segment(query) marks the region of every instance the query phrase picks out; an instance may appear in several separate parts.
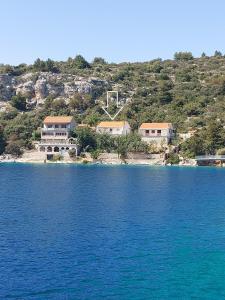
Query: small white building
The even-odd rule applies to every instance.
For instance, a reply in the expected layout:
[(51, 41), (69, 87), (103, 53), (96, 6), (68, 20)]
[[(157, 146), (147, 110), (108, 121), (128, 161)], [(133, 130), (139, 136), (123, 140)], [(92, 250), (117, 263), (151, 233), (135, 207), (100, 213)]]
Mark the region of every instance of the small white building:
[(54, 154), (59, 154), (63, 156), (68, 156), (68, 152), (71, 150), (75, 150), (76, 156), (78, 153), (78, 147), (75, 139), (71, 138), (70, 136), (76, 125), (73, 117), (67, 116), (49, 116), (44, 119), (43, 124), (41, 131), (41, 140), (39, 143), (38, 148), (40, 152), (46, 152), (46, 158), (51, 159)]
[(122, 135), (126, 135), (130, 133), (131, 131), (131, 129), (129, 123), (126, 121), (104, 121), (102, 122), (101, 122), (97, 125), (96, 130), (97, 133), (107, 133), (111, 135), (119, 136)]
[(142, 123), (139, 129), (139, 133), (141, 136), (143, 141), (150, 143), (150, 142), (154, 142), (159, 145), (163, 143), (167, 145), (168, 144), (171, 142), (175, 135), (175, 132), (172, 123)]

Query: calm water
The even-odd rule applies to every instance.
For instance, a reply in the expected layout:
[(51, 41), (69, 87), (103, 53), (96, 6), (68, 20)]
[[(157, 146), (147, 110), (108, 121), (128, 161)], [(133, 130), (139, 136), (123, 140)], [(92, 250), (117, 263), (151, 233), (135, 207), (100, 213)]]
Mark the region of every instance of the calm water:
[(207, 168), (125, 167), (76, 166), (58, 165), (33, 165), (1, 164), (0, 172), (0, 299), (127, 299), (225, 299), (225, 169)]

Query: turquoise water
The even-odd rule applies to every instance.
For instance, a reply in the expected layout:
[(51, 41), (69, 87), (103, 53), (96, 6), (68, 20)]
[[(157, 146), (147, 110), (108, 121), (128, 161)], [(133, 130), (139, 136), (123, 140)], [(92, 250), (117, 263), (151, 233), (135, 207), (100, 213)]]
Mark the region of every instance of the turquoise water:
[(225, 299), (225, 169), (214, 168), (130, 167), (125, 166), (117, 167), (56, 165), (38, 165), (0, 164), (0, 299), (119, 299)]

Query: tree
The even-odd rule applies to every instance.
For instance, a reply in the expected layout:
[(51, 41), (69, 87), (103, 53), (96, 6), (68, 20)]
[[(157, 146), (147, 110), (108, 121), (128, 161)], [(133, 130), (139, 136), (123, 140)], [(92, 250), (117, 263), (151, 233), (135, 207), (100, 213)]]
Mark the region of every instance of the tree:
[(98, 149), (91, 151), (91, 153), (90, 153), (92, 158), (96, 160), (97, 159), (99, 158), (100, 154), (100, 150)]
[(115, 140), (116, 150), (119, 158), (122, 158), (120, 159), (125, 160), (127, 158), (128, 150), (128, 144), (127, 137), (125, 136), (118, 136), (118, 138), (117, 136)]
[(78, 93), (75, 93), (71, 99), (69, 101), (69, 105), (70, 109), (74, 111), (79, 110), (82, 108), (83, 104), (83, 102), (82, 95)]
[(93, 126), (94, 126), (99, 122), (99, 118), (100, 118), (99, 114), (95, 113), (90, 114), (92, 115), (88, 115), (85, 119), (85, 121), (88, 125)]
[(216, 150), (217, 150), (225, 146), (225, 131), (223, 127), (220, 122), (215, 121), (211, 121), (204, 131), (201, 133), (203, 134), (205, 151), (209, 154), (215, 154)]
[(110, 135), (106, 133), (101, 133), (103, 134), (97, 134), (96, 136), (97, 148), (101, 150), (102, 151), (110, 152), (115, 148), (114, 141), (115, 143), (114, 138)]
[(214, 56), (218, 57), (222, 57), (222, 53), (220, 51), (216, 50), (214, 54)]
[(204, 51), (201, 55), (202, 58), (206, 57), (206, 55)]
[(0, 73), (2, 74), (6, 73), (10, 75), (13, 74), (14, 70), (15, 69), (11, 66), (7, 64), (8, 65), (2, 65), (1, 68), (1, 72)]
[(96, 149), (96, 139), (95, 135), (91, 129), (89, 128), (79, 128), (81, 129), (76, 129), (75, 134), (76, 134), (78, 143), (81, 148), (82, 151), (92, 151)]
[(12, 107), (8, 108), (5, 112), (2, 113), (2, 119), (6, 120), (7, 121), (14, 119), (18, 114), (18, 110), (15, 108), (10, 108)]
[(204, 143), (203, 139), (200, 134), (196, 134), (190, 138), (183, 143), (181, 145), (181, 149), (184, 156), (188, 158), (193, 158), (197, 155), (201, 155), (205, 154)]
[(197, 155), (210, 154), (214, 155), (218, 149), (224, 148), (225, 144), (225, 130), (221, 124), (220, 122), (214, 121), (210, 121), (208, 125), (201, 130), (199, 131), (193, 136), (187, 140), (182, 144), (181, 145), (181, 149), (185, 155), (186, 156), (192, 158), (193, 158)]
[(41, 120), (40, 116), (35, 116), (35, 114), (30, 112), (28, 113), (18, 114), (15, 118), (7, 122), (7, 123), (4, 127), (4, 134), (7, 141), (15, 140), (19, 140), (21, 145), (25, 147), (30, 146), (30, 139), (31, 141), (33, 131), (37, 129), (41, 124)]
[(59, 114), (64, 114), (66, 109), (67, 109), (67, 107), (66, 103), (64, 99), (55, 99), (52, 103), (52, 109)]
[(176, 52), (174, 55), (175, 60), (180, 61), (180, 60), (183, 61), (181, 60), (185, 61), (192, 60), (193, 58), (193, 56), (191, 52)]
[(34, 70), (44, 72), (53, 72), (57, 73), (59, 71), (55, 64), (55, 62), (49, 58), (48, 57), (47, 61), (44, 61), (39, 58), (37, 59), (36, 59), (33, 65)]
[(3, 128), (4, 127), (0, 126), (0, 154), (2, 154), (4, 152), (5, 148), (6, 145), (4, 136), (3, 132)]
[(103, 65), (107, 64), (105, 60), (104, 59), (104, 58), (99, 57), (95, 57), (93, 61), (93, 64), (99, 65)]
[(178, 154), (174, 153), (170, 153), (168, 156), (167, 161), (166, 159), (167, 164), (171, 164), (171, 165), (175, 164), (179, 164), (180, 161), (179, 156)]
[(90, 64), (85, 60), (83, 56), (79, 55), (78, 55), (74, 58), (73, 63), (73, 64), (76, 68), (81, 69), (90, 68)]
[(45, 70), (46, 65), (44, 61), (39, 58), (37, 58), (34, 63), (33, 66), (33, 68), (37, 71), (45, 71), (46, 69)]
[(45, 62), (46, 68), (45, 67), (46, 71), (56, 73), (59, 71), (57, 67), (56, 66), (54, 61), (50, 59), (49, 59)]
[(10, 141), (12, 142), (9, 142), (5, 149), (5, 151), (7, 154), (11, 154), (12, 156), (19, 157), (23, 154), (23, 152), (19, 143), (20, 142), (14, 141)]
[(127, 140), (127, 145), (129, 153), (130, 152), (147, 152), (149, 147), (147, 143), (143, 141), (142, 140), (140, 135), (136, 133), (132, 133), (126, 136)]
[(13, 96), (10, 102), (13, 107), (21, 111), (25, 111), (26, 109), (26, 98), (20, 94)]

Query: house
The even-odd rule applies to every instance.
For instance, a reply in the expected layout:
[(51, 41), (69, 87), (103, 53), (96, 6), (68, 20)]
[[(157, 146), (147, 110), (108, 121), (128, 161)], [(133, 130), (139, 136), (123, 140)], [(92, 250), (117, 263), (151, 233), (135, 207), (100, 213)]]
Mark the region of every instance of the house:
[(142, 123), (139, 129), (139, 133), (141, 136), (143, 141), (145, 141), (149, 143), (152, 142), (154, 142), (161, 145), (163, 143), (167, 145), (167, 144), (171, 143), (171, 142), (175, 135), (175, 132), (172, 124), (170, 123)]
[(101, 122), (97, 125), (96, 130), (97, 133), (108, 133), (108, 134), (117, 136), (129, 134), (131, 131), (131, 129), (129, 123), (126, 121), (104, 121), (102, 122)]
[(78, 147), (75, 139), (71, 137), (71, 131), (73, 131), (76, 125), (73, 117), (67, 116), (49, 116), (44, 119), (43, 124), (41, 131), (41, 140), (39, 143), (38, 148), (40, 152), (46, 152), (46, 159), (52, 159), (54, 154), (59, 154), (63, 156), (68, 156), (70, 150), (74, 150), (77, 156), (78, 152)]

